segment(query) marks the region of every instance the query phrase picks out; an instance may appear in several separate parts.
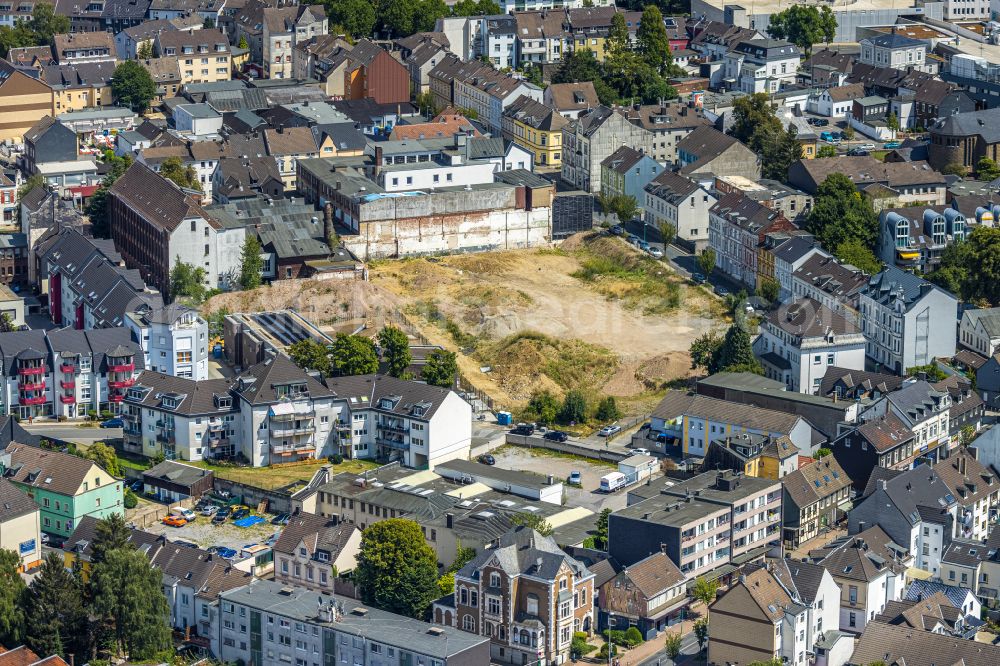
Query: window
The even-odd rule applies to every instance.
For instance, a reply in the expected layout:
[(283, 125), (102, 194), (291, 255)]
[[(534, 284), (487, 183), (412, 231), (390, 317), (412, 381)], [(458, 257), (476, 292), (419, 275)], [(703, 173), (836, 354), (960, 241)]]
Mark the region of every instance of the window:
[(501, 584), (501, 578), (499, 573), (494, 572), (490, 574), (490, 586), (495, 588), (499, 588)]
[(463, 630), (471, 632), (475, 630), (475, 626), (473, 616), (468, 614), (463, 617)]
[(500, 615), (501, 611), (501, 599), (494, 597), (488, 597), (488, 612), (493, 615)]

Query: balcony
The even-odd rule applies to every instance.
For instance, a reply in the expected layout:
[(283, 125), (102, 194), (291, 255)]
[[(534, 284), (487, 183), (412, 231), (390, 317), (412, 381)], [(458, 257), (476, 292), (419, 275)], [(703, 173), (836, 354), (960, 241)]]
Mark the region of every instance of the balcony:
[(299, 425), (291, 427), (278, 428), (272, 426), (271, 431), (272, 437), (284, 437), (295, 436), (310, 435), (314, 432), (314, 428), (311, 426), (302, 426)]
[(18, 390), (23, 392), (24, 391), (36, 391), (45, 390), (46, 386), (45, 381), (39, 382), (23, 382), (18, 384)]
[(108, 368), (109, 372), (124, 373), (129, 373), (134, 372), (135, 367), (133, 361), (128, 363), (109, 363)]
[(351, 431), (351, 423), (344, 422), (337, 420), (334, 425), (336, 430), (341, 431)]
[(40, 375), (45, 373), (45, 366), (28, 366), (18, 368), (18, 374), (22, 376), (33, 375)]
[(120, 403), (124, 401), (124, 394), (113, 394), (109, 396), (109, 401), (115, 403)]
[(125, 436), (137, 437), (141, 437), (142, 433), (142, 429), (141, 428), (126, 422), (124, 427), (123, 432)]
[(220, 429), (225, 427), (225, 424), (222, 418), (216, 417), (211, 417), (208, 422), (209, 429), (214, 430)]
[(76, 399), (75, 395), (60, 395), (60, 402), (63, 404), (76, 404)]
[(60, 387), (64, 389), (74, 389), (76, 385), (74, 380), (70, 380), (68, 381), (64, 380), (60, 382)]
[(375, 441), (377, 445), (402, 450), (409, 450), (410, 446), (409, 443), (401, 440), (389, 439), (381, 437), (376, 437)]
[(41, 405), (47, 402), (46, 398), (43, 396), (37, 396), (33, 397), (22, 397), (18, 400), (20, 405)]
[(382, 422), (377, 424), (378, 429), (388, 432), (409, 435), (409, 428), (399, 424), (395, 423)]
[(315, 418), (315, 412), (311, 410), (308, 411), (296, 412), (285, 414), (274, 414), (270, 416), (271, 422), (278, 423), (282, 423), (300, 420), (311, 420)]
[(176, 434), (174, 430), (169, 430), (164, 432), (156, 434), (156, 441), (163, 443), (170, 443), (174, 442), (176, 438), (175, 436)]
[(210, 448), (226, 446), (230, 444), (230, 438), (209, 438), (208, 442)]
[(270, 449), (272, 453), (280, 455), (290, 455), (307, 452), (311, 452), (315, 449), (314, 445), (308, 442), (301, 442), (303, 443), (280, 444), (271, 444)]
[(60, 366), (60, 371), (67, 374), (74, 374), (78, 372), (78, 367), (73, 364), (65, 364), (65, 363)]
[(129, 379), (113, 381), (109, 380), (108, 383), (109, 388), (114, 389), (121, 389), (128, 388), (134, 385), (135, 381), (134, 377)]

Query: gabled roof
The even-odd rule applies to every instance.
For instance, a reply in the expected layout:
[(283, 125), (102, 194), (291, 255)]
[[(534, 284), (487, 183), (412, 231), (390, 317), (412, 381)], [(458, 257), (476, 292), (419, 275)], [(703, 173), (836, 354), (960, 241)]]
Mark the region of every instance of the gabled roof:
[(788, 434), (802, 418), (797, 415), (731, 402), (702, 395), (675, 390), (670, 390), (663, 399), (652, 411), (652, 416), (670, 420), (682, 415), (687, 415), (759, 430), (771, 433)]
[(878, 451), (883, 452), (899, 446), (915, 437), (913, 431), (901, 420), (891, 412), (880, 418), (869, 420), (858, 426), (856, 432)]
[(297, 366), (284, 355), (279, 354), (250, 367), (236, 378), (232, 388), (234, 392), (252, 405), (278, 404), (281, 400), (275, 387), (293, 384), (304, 384), (311, 397), (324, 397), (336, 394)]
[(853, 83), (829, 88), (825, 91), (833, 102), (842, 102), (863, 97), (864, 95), (864, 86), (860, 83)]
[(338, 523), (337, 519), (306, 513), (300, 513), (290, 518), (272, 549), (277, 553), (294, 554), (300, 543), (304, 543), (312, 556), (318, 551), (323, 551), (329, 554), (331, 562), (336, 559), (340, 552), (359, 528), (352, 523)]
[(963, 317), (969, 320), (970, 324), (974, 327), (981, 326), (989, 338), (1000, 338), (1000, 307), (982, 309), (972, 308), (968, 309), (963, 312)]
[(35, 502), (8, 479), (0, 477), (0, 524), (39, 510), (39, 506)]
[(669, 170), (665, 170), (645, 186), (645, 191), (651, 195), (669, 202), (675, 205), (700, 189), (700, 185), (694, 181)]
[[(94, 462), (71, 454), (37, 448), (16, 443), (12, 443), (6, 447), (6, 453), (11, 454), (10, 467), (4, 472), (3, 477), (24, 485), (49, 491), (67, 496), (75, 496), (80, 489), (87, 475), (95, 468), (100, 469)], [(112, 484), (117, 480), (105, 471), (106, 477), (104, 481)]]
[(905, 569), (902, 559), (907, 556), (907, 549), (893, 542), (880, 526), (876, 525), (856, 534), (842, 538), (830, 545), (835, 548), (818, 563), (829, 571), (834, 578), (856, 580), (870, 582), (890, 572), (898, 574)]
[(25, 646), (16, 647), (8, 650), (0, 645), (0, 666), (68, 666), (66, 662), (58, 655), (41, 658), (29, 648)]
[(201, 208), (173, 182), (159, 175), (140, 162), (134, 162), (112, 186), (110, 190), (111, 195), (119, 198), (128, 206), (142, 215), (149, 223), (160, 227), (168, 232), (172, 232), (180, 226), (183, 221), (192, 218), (208, 219)]
[(904, 305), (907, 311), (927, 294), (933, 291), (948, 295), (953, 299), (956, 298), (936, 285), (912, 273), (904, 271), (893, 265), (887, 265), (882, 272), (871, 277), (863, 291), (866, 296), (879, 303), (885, 305), (900, 299)]
[(510, 577), (526, 575), (551, 582), (565, 565), (574, 572), (578, 579), (592, 575), (582, 563), (566, 554), (551, 537), (545, 536), (528, 527), (521, 525), (504, 534), (495, 548), (484, 550), (463, 567), (455, 576), (467, 579), (477, 579), (482, 568), (495, 559), (499, 567)]
[(593, 82), (587, 82), (551, 84), (546, 90), (546, 94), (550, 97), (553, 107), (560, 111), (577, 111), (597, 107), (600, 103)]
[(767, 313), (766, 320), (775, 327), (798, 339), (825, 338), (829, 335), (839, 336), (860, 334), (860, 330), (856, 324), (841, 314), (833, 311), (817, 301), (809, 298), (804, 298), (790, 301)]
[(867, 624), (860, 638), (856, 643), (850, 662), (854, 664), (869, 664), (874, 662), (910, 666), (992, 666), (1000, 662), (1000, 646), (955, 637), (911, 628), (872, 621)]
[(715, 159), (734, 146), (738, 145), (749, 151), (743, 144), (733, 137), (717, 130), (710, 126), (698, 126), (677, 144), (677, 151), (686, 153), (695, 157), (695, 160), (687, 164), (680, 169), (680, 173), (688, 173), (696, 170)]
[[(369, 375), (327, 378), (325, 382), (330, 391), (342, 400), (347, 400), (354, 409), (367, 405), (374, 408), (399, 414), (411, 415), (415, 407), (420, 406), (421, 418), (430, 419), (444, 400), (452, 393), (449, 389), (434, 386), (426, 383), (396, 378), (386, 375)], [(383, 403), (383, 399), (391, 399), (393, 405), (390, 409)]]
[(860, 270), (841, 263), (836, 258), (823, 254), (816, 254), (808, 259), (793, 273), (793, 277), (802, 281), (838, 299), (849, 299), (859, 292), (868, 282), (868, 276)]
[(669, 589), (685, 583), (686, 577), (667, 555), (663, 552), (657, 552), (619, 571), (618, 577), (628, 579), (647, 599), (651, 599), (665, 592)]
[(781, 479), (786, 494), (800, 509), (821, 501), (825, 498), (837, 493), (851, 485), (851, 480), (837, 461), (829, 455), (822, 459), (795, 470)]
[(570, 123), (555, 110), (525, 95), (522, 95), (504, 110), (503, 115), (513, 119), (537, 130), (544, 131), (558, 131)]

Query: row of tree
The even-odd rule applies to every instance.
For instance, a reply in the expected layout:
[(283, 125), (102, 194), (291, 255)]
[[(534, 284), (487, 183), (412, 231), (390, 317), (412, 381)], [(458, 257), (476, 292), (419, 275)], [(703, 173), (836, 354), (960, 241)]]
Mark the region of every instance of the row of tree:
[(1000, 303), (1000, 229), (983, 226), (976, 226), (964, 241), (958, 241), (946, 247), (941, 256), (941, 262), (937, 269), (927, 276), (930, 281), (959, 296), (962, 300), (986, 307)]
[(621, 413), (614, 396), (605, 396), (592, 408), (584, 392), (576, 389), (568, 390), (561, 401), (549, 390), (543, 389), (533, 392), (521, 414), (524, 419), (547, 425), (555, 424), (570, 425), (585, 423), (592, 417), (598, 422), (609, 423), (621, 418)]
[(601, 103), (607, 105), (637, 101), (648, 104), (676, 98), (678, 93), (667, 81), (667, 77), (683, 75), (683, 71), (673, 63), (669, 39), (660, 9), (654, 5), (647, 5), (643, 11), (636, 33), (636, 41), (632, 41), (623, 13), (616, 13), (604, 45), (604, 60), (600, 62), (590, 50), (575, 50), (564, 54), (559, 68), (552, 78), (552, 83), (592, 82)]
[(130, 531), (121, 516), (116, 514), (98, 522), (86, 576), (78, 558), (70, 571), (57, 553), (50, 553), (28, 587), (17, 571), (20, 561), (16, 553), (0, 549), (0, 644), (8, 646), (26, 645), (41, 656), (58, 655), (68, 659), (71, 654), (79, 661), (126, 656), (133, 661), (149, 660), (168, 661), (172, 657), (169, 607), (163, 592), (161, 574), (152, 567), (147, 557), (127, 542)]
[[(317, 371), (324, 376), (351, 376), (376, 373), (379, 369), (380, 361), (375, 339), (341, 333), (336, 336), (332, 344), (328, 346), (313, 339), (304, 340), (291, 345), (288, 350), (289, 356), (295, 364), (304, 369)], [(406, 379), (412, 378), (408, 370), (412, 361), (408, 337), (398, 327), (386, 326), (378, 333), (377, 340), (389, 375)], [(420, 378), (429, 384), (444, 387), (453, 387), (458, 371), (456, 353), (437, 349), (429, 353), (421, 369)]]
[(450, 8), (443, 0), (377, 0), (373, 3), (366, 0), (324, 0), (320, 3), (325, 6), (332, 33), (344, 33), (355, 39), (372, 37), (375, 32), (390, 38), (398, 38), (408, 36), (414, 33), (434, 30), (437, 19), (452, 16), (500, 15), (502, 9), (492, 0), (461, 0)]

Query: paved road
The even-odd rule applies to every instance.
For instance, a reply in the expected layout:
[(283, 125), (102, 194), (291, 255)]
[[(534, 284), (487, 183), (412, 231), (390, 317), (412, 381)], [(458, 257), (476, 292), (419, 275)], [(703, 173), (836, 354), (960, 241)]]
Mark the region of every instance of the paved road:
[(90, 444), (96, 441), (112, 438), (121, 438), (123, 434), (121, 428), (83, 427), (76, 425), (47, 421), (42, 421), (31, 424), (22, 421), (20, 425), (30, 432), (43, 437), (49, 437), (66, 441), (71, 441), (86, 444)]
[[(643, 661), (636, 666), (668, 666), (672, 664), (682, 664), (693, 661), (698, 652), (697, 639), (692, 631), (682, 637), (682, 647), (681, 654), (675, 662), (668, 657), (664, 649)], [(663, 640), (662, 637), (655, 640)]]

